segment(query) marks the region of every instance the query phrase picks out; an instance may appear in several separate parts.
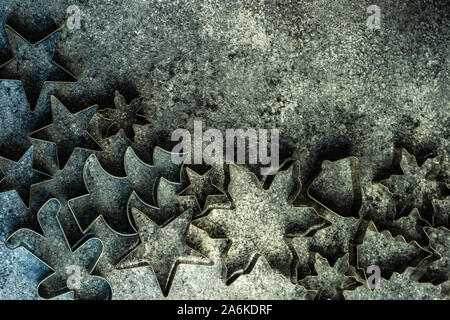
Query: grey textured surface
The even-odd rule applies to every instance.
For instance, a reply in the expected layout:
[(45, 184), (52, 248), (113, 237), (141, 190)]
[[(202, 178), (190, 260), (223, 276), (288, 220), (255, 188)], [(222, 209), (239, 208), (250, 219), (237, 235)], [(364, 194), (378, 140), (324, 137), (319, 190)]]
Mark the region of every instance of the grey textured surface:
[(119, 232), (130, 233), (134, 232), (128, 220), (129, 202), (133, 192), (134, 192), (147, 203), (155, 204), (154, 194), (157, 183), (160, 177), (166, 177), (172, 181), (176, 181), (180, 179), (180, 174), (181, 166), (171, 162), (170, 157), (170, 153), (159, 148), (155, 148), (154, 155), (154, 165), (150, 165), (141, 161), (132, 149), (128, 148), (125, 153), (124, 158), (124, 164), (126, 173), (126, 177), (117, 177), (107, 173), (101, 165), (95, 155), (91, 155), (87, 160), (83, 170), (83, 179), (89, 194), (70, 200), (69, 205), (78, 219), (82, 230), (86, 230), (90, 223), (92, 223), (99, 214), (103, 215), (110, 226)]

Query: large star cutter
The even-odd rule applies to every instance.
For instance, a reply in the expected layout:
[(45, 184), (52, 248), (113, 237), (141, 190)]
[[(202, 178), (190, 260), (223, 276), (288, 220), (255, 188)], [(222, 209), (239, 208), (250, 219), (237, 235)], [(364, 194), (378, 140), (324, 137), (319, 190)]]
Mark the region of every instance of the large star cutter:
[(96, 105), (73, 114), (55, 97), (51, 95), (51, 102), (53, 123), (32, 133), (30, 137), (41, 140), (50, 142), (56, 144), (57, 154), (57, 160), (60, 170), (64, 168), (75, 148), (80, 148), (84, 149), (102, 151), (95, 139), (91, 136), (87, 130), (89, 124), (97, 109)]

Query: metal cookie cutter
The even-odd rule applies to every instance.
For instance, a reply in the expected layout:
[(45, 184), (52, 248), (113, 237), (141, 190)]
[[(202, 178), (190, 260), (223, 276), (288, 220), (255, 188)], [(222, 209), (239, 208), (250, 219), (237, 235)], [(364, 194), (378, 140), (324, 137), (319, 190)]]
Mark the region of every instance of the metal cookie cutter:
[(43, 231), (44, 236), (29, 229), (21, 229), (15, 232), (9, 237), (5, 243), (6, 247), (10, 249), (15, 249), (19, 247), (23, 247), (45, 264), (51, 268), (54, 272), (43, 280), (37, 288), (39, 296), (47, 299), (56, 297), (64, 294), (72, 290), (75, 292), (75, 299), (107, 299), (111, 296), (109, 284), (102, 278), (91, 276), (91, 272), (95, 267), (103, 251), (103, 243), (98, 239), (94, 238), (80, 242), (75, 251), (70, 247), (57, 217), (60, 205), (59, 201), (55, 199), (51, 199), (42, 207), (38, 215), (39, 223)]

